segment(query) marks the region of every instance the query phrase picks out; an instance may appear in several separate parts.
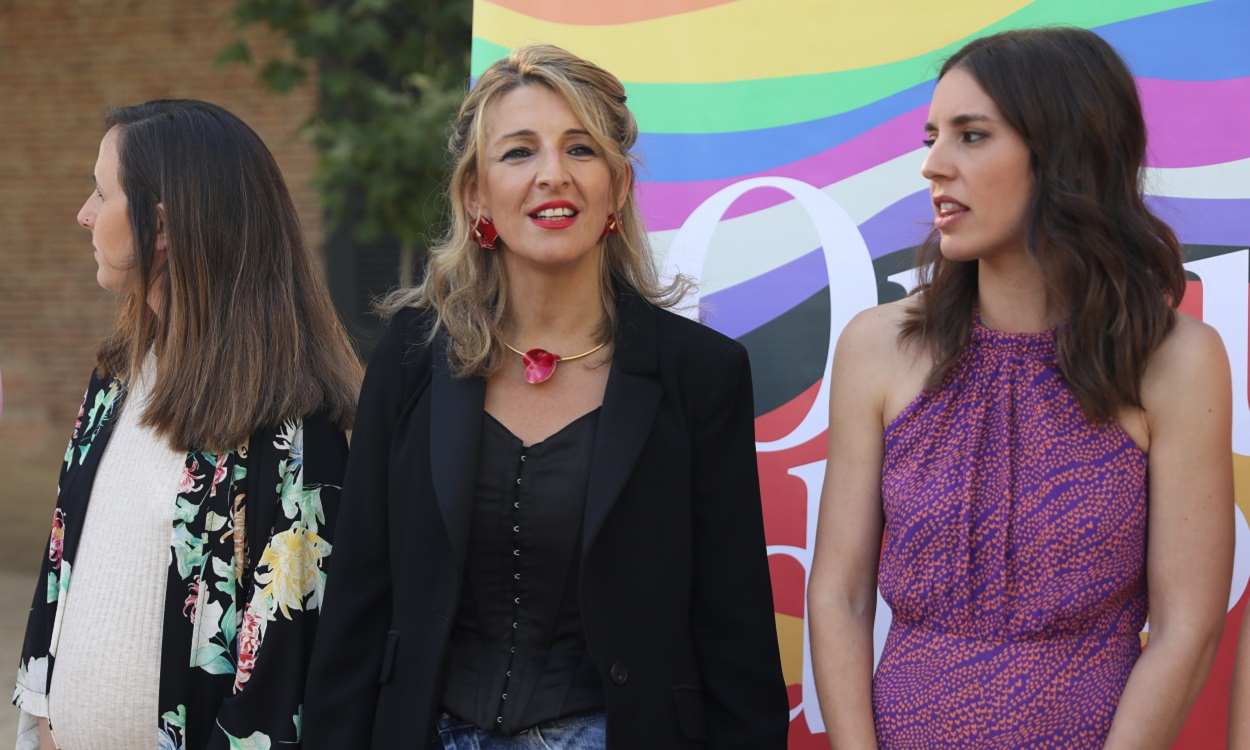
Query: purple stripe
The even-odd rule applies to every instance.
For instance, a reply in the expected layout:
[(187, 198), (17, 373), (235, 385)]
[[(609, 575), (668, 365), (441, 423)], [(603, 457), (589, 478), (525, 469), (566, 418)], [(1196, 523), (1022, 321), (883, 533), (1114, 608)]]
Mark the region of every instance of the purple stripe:
[(1149, 131), (1148, 164), (1159, 167), (1182, 167), (1213, 164), (1250, 157), (1250, 77), (1211, 81), (1177, 81), (1140, 78), (1137, 82)]
[[(641, 182), (637, 189), (638, 200), (650, 232), (677, 228), (694, 209), (712, 195), (730, 185), (755, 176), (783, 176), (801, 180), (818, 187), (823, 187), (864, 171), (917, 148), (921, 142), (927, 110), (926, 105), (912, 110), (836, 147), (807, 158), (774, 169), (722, 179), (686, 182)], [(758, 190), (747, 194), (734, 203), (723, 218), (730, 218), (758, 211), (790, 200), (790, 195), (777, 190)]]
[(702, 321), (723, 334), (735, 338), (775, 319), (827, 286), (828, 282), (822, 250), (818, 248), (799, 258), (746, 281), (707, 295), (701, 298), (700, 315)]
[(1147, 203), (1157, 216), (1173, 228), (1181, 242), (1188, 244), (1233, 245), (1250, 245), (1250, 199), (1202, 199), (1147, 196)]
[(918, 191), (903, 198), (879, 212), (858, 226), (873, 259), (903, 248), (918, 245), (923, 242), (933, 225), (933, 209), (928, 189)]

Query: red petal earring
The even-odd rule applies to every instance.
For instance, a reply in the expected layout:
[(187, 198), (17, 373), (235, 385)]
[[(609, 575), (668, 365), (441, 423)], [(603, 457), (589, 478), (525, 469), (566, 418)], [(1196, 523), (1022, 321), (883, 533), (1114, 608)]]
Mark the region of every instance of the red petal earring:
[(609, 216), (608, 220), (601, 235), (601, 239), (610, 234), (618, 234), (620, 230), (619, 225), (614, 214)]
[(475, 222), (471, 230), (471, 234), (480, 247), (487, 250), (492, 250), (496, 248), (498, 233), (494, 225), (489, 219), (479, 216)]

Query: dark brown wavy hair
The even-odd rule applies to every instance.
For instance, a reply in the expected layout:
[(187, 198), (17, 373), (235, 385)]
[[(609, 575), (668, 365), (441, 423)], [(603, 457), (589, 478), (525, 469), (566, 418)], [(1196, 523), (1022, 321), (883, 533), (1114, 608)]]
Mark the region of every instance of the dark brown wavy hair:
[[(361, 368), (320, 275), (304, 244), (296, 211), (275, 159), (256, 133), (236, 116), (213, 104), (189, 100), (159, 100), (112, 110), (105, 123), (118, 131), (119, 179), (127, 200), (134, 247), (135, 283), (125, 296), (115, 330), (99, 349), (97, 365), (101, 373), (125, 379), (138, 372), (149, 348), (157, 353), (156, 378), (141, 422), (157, 429), (179, 450), (227, 450), (244, 444), (254, 431), (319, 411), (345, 430), (352, 426)], [(156, 237), (163, 220), (167, 263), (157, 262)], [(147, 291), (155, 287), (164, 303), (160, 316), (149, 309)]]
[[(1146, 131), (1137, 90), (1130, 71), (1110, 45), (1094, 33), (1072, 27), (1008, 31), (969, 42), (942, 65), (938, 78), (957, 68), (971, 74), (1030, 149), (1033, 182), (1028, 211), (1027, 249), (1041, 268), (1050, 304), (1062, 321), (1056, 333), (1058, 364), (1088, 417), (1097, 420), (1110, 419), (1124, 406), (1141, 406), (1140, 381), (1149, 357), (1171, 329), (1185, 287), (1181, 247), (1173, 231), (1145, 206), (1140, 179), (1146, 148)], [(955, 262), (941, 256), (939, 234), (934, 230), (918, 251), (921, 300), (908, 314), (900, 330), (900, 341), (915, 340), (930, 346), (936, 359), (927, 387), (937, 387), (952, 369), (969, 341), (977, 295), (977, 261)]]

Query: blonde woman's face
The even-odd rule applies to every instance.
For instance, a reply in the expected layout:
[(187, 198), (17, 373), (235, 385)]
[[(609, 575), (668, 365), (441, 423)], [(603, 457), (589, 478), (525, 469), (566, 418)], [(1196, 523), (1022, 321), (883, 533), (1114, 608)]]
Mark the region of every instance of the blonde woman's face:
[(500, 252), (509, 253), (512, 260), (552, 268), (597, 261), (597, 248), (609, 217), (616, 209), (610, 169), (603, 155), (563, 98), (543, 85), (532, 84), (516, 88), (492, 102), (483, 113), (484, 135), (477, 185), (466, 198), (471, 215), (491, 219), (502, 241)]

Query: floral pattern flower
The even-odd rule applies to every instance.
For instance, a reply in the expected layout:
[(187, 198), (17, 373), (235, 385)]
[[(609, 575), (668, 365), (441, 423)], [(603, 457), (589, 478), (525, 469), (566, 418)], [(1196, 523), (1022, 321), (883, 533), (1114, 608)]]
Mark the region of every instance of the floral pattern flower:
[(194, 621), (198, 615), (196, 608), (199, 600), (200, 581), (197, 579), (190, 582), (187, 587), (188, 591), (188, 595), (186, 599), (182, 610), (183, 616), (190, 621)]
[(48, 556), (52, 569), (60, 570), (64, 549), (64, 541), (65, 531), (63, 510), (59, 507), (54, 509)]
[(195, 483), (203, 478), (203, 474), (199, 474), (195, 473), (200, 467), (198, 459), (193, 459), (191, 465), (184, 467), (179, 482), (177, 490), (179, 494), (186, 494), (200, 491), (202, 485)]
[(260, 644), (260, 629), (261, 619), (250, 606), (244, 611), (242, 628), (239, 639), (239, 654), (233, 689), (235, 693), (241, 691), (250, 678), (255, 664), (256, 657)]

